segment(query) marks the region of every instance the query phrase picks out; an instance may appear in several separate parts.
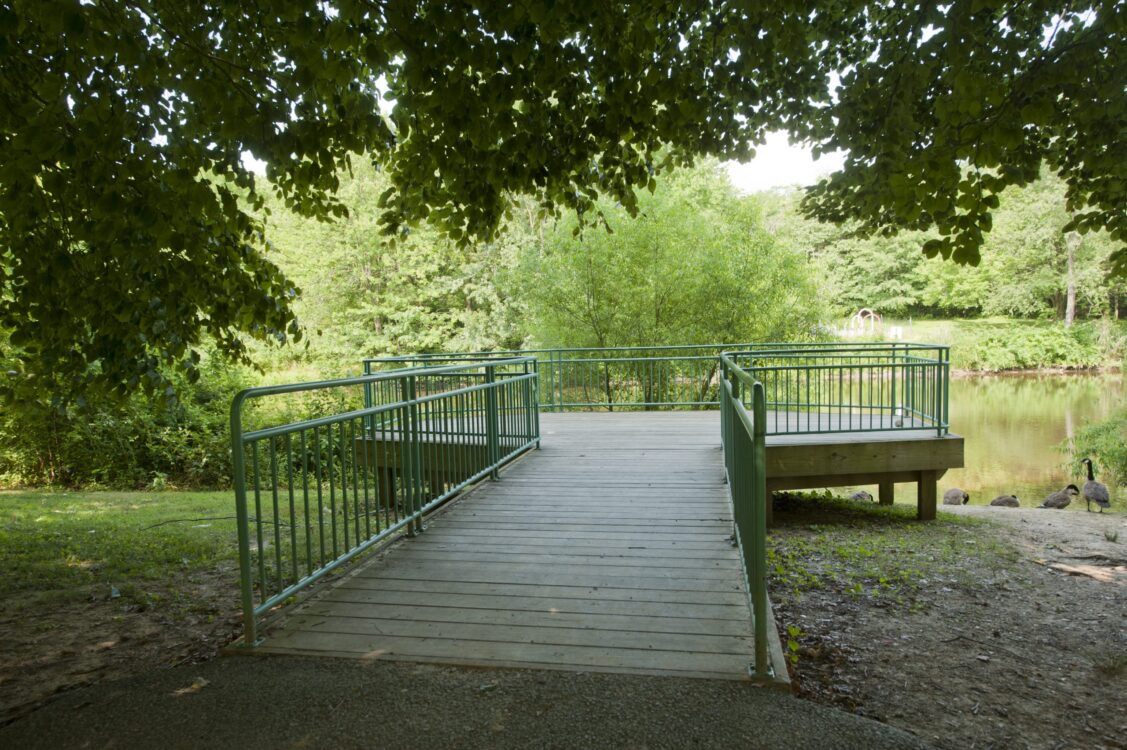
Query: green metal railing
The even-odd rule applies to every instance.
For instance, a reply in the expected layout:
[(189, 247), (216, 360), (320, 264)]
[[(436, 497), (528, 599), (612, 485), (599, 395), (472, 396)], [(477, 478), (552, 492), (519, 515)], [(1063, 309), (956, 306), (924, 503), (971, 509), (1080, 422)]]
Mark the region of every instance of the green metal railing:
[(768, 611), (766, 581), (766, 403), (764, 386), (736, 364), (729, 355), (720, 355), (722, 374), (720, 397), (721, 434), (735, 529), (735, 539), (739, 548), (752, 617), (755, 653), (754, 676), (761, 679), (770, 679), (773, 675), (768, 656)]
[(935, 429), (940, 436), (948, 432), (949, 351), (947, 347), (909, 343), (842, 343), (812, 342), (648, 347), (537, 349), (514, 352), (487, 352), (427, 354), (363, 360), (366, 374), (386, 368), (408, 366), (431, 367), (517, 356), (534, 357), (540, 377), (539, 403), (545, 411), (718, 408), (721, 400), (721, 354), (729, 351), (731, 360), (765, 385), (768, 413), (767, 435), (893, 430)]
[(731, 360), (764, 385), (768, 412), (767, 435), (782, 435), (934, 429), (940, 437), (949, 431), (949, 349), (940, 345), (896, 344), (839, 344), (817, 347), (760, 347), (730, 353)]
[[(412, 368), (337, 380), (253, 388), (238, 393), (231, 406), (231, 432), (245, 644), (256, 644), (259, 618), (303, 589), (387, 537), (403, 531), (412, 535), (423, 530), (423, 515), (470, 484), (488, 476), (496, 477), (499, 468), (539, 443), (538, 375), (532, 358), (509, 358), (442, 367)], [(266, 424), (245, 430), (247, 419)]]
[(391, 367), (441, 365), (452, 363), (487, 360), (496, 357), (527, 356), (536, 357), (540, 374), (540, 407), (547, 411), (584, 410), (648, 410), (670, 408), (715, 408), (719, 402), (719, 354), (725, 350), (746, 349), (753, 345), (708, 345), (589, 348), (533, 349), (516, 351), (424, 354), (364, 360), (365, 373), (370, 373)]

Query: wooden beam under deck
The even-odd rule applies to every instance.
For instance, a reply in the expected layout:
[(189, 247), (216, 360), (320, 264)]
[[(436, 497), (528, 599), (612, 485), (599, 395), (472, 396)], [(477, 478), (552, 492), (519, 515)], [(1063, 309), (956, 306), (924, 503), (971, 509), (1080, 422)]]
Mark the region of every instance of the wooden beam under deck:
[(961, 468), (964, 464), (964, 439), (958, 435), (936, 436), (934, 430), (914, 429), (783, 436), (769, 436), (767, 440), (767, 486), (770, 491), (878, 484), (881, 505), (893, 504), (894, 484), (915, 482), (918, 486), (917, 517), (923, 520), (935, 519), (935, 496), (939, 479), (951, 468)]

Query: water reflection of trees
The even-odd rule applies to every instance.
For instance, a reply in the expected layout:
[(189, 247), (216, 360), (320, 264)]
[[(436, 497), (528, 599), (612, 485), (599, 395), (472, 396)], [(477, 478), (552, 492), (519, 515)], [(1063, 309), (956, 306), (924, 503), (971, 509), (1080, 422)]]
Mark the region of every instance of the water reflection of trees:
[(1122, 375), (1031, 375), (983, 376), (953, 380), (951, 387), (951, 430), (966, 437), (966, 469), (950, 472), (943, 482), (978, 491), (975, 501), (990, 493), (1026, 492), (1030, 501), (1069, 478), (1066, 456), (1057, 448), (1062, 442), (1087, 425), (1105, 419), (1125, 402), (1125, 392)]

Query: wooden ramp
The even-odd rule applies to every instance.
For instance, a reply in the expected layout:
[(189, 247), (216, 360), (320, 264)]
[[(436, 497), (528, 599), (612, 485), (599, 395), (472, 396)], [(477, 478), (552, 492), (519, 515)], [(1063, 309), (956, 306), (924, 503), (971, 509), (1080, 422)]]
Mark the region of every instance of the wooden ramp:
[(506, 666), (747, 679), (754, 652), (747, 599), (737, 550), (729, 543), (732, 523), (723, 469), (717, 412), (544, 413), (541, 417), (542, 447), (503, 471), (499, 482), (485, 482), (431, 522), (423, 535), (400, 543), (266, 632), (261, 652), (315, 654), (488, 666)]

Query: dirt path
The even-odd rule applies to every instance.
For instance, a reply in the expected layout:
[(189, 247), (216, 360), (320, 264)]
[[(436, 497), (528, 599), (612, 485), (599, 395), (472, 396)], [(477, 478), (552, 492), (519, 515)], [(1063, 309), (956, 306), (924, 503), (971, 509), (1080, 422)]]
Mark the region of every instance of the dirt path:
[(179, 665), (208, 661), (238, 634), (241, 616), (231, 582), (235, 574), (229, 567), (194, 571), (171, 583), (148, 583), (145, 597), (122, 595), (113, 597), (108, 586), (93, 586), (84, 591), (70, 592), (65, 600), (13, 597), (0, 601), (0, 726), (36, 710), (61, 693), (97, 683)]
[(1010, 539), (1030, 559), (1060, 572), (1089, 577), (1095, 580), (1127, 586), (1127, 514), (1067, 511), (1050, 511), (1034, 508), (1005, 509), (982, 506), (947, 506), (942, 511), (958, 515), (988, 519), (1002, 526)]
[[(1127, 748), (1127, 515), (974, 507), (943, 508), (954, 515), (989, 519), (990, 523), (970, 526), (943, 515), (930, 530), (906, 525), (909, 548), (914, 582), (900, 603), (865, 594), (826, 585), (802, 592), (774, 590), (778, 620), (800, 629), (794, 675), (804, 697), (849, 709), (912, 732), (925, 741), (947, 748)], [(777, 531), (784, 545), (811, 533), (807, 518)]]

